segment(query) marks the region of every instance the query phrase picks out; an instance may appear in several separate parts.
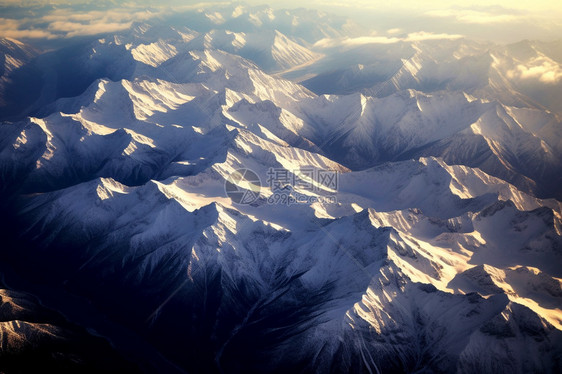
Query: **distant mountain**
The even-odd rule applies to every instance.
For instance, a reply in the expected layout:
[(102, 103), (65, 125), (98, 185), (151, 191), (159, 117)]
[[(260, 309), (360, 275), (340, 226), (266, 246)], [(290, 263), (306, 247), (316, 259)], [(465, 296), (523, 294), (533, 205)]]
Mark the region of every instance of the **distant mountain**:
[(528, 41), (506, 46), (499, 46), (487, 43), (479, 43), (463, 39), (455, 40), (432, 40), (411, 42), (401, 41), (389, 44), (365, 44), (357, 46), (335, 45), (327, 50), (319, 49), (329, 57), (311, 66), (290, 72), (289, 78), (307, 77), (302, 83), (315, 92), (323, 94), (345, 94), (361, 90), (365, 95), (379, 97), (387, 96), (401, 90), (412, 89), (429, 93), (442, 90), (449, 91), (463, 91), (479, 98), (490, 100), (497, 100), (507, 105), (521, 107), (535, 106), (544, 107), (561, 114), (562, 108), (556, 98), (560, 97), (560, 76), (562, 69), (559, 53), (560, 42), (545, 43)]
[(195, 30), (202, 32), (208, 32), (214, 29), (223, 29), (235, 32), (254, 33), (275, 30), (305, 43), (313, 43), (321, 39), (348, 36), (358, 36), (368, 31), (364, 27), (343, 16), (339, 16), (318, 10), (302, 8), (296, 9), (273, 9), (268, 6), (249, 6), (242, 3), (236, 3), (225, 5), (218, 5), (211, 8), (203, 9), (178, 16), (174, 21), (180, 25), (188, 25)]
[(35, 48), (10, 38), (2, 38), (0, 41), (0, 56), (2, 61), (0, 73), (3, 80), (8, 78), (10, 74), (28, 62), (39, 53)]
[(293, 41), (278, 31), (263, 32), (251, 34), (243, 33), (237, 33), (221, 30), (213, 30), (213, 31), (203, 34), (191, 42), (189, 46), (192, 49), (219, 49), (227, 52), (236, 54), (253, 61), (259, 66), (266, 71), (273, 72), (278, 72), (294, 68), (304, 64), (310, 63), (320, 58), (321, 55), (311, 51)]
[(465, 93), (441, 91), (429, 94), (407, 90), (380, 99), (356, 94), (345, 96), (321, 96), (302, 107), (306, 121), (315, 130), (307, 137), (320, 146), (328, 156), (353, 169), (362, 169), (386, 161), (402, 160), (424, 156), (442, 157), (448, 163), (477, 167), (490, 174), (511, 182), (523, 190), (542, 196), (561, 196), (559, 174), (562, 167), (561, 123), (557, 115), (534, 108), (517, 108), (473, 97)]
[[(174, 61), (180, 61), (180, 65), (184, 66), (183, 58), (194, 59), (191, 54), (206, 51), (219, 51), (232, 53), (244, 57), (266, 71), (282, 71), (312, 62), (321, 56), (308, 50), (277, 31), (248, 34), (216, 30), (202, 34), (184, 27), (178, 28), (147, 24), (135, 24), (129, 32), (97, 40), (90, 43), (75, 45), (39, 56), (17, 72), (16, 77), (6, 84), (6, 97), (15, 97), (19, 104), (15, 106), (26, 108), (26, 114), (44, 114), (43, 107), (61, 97), (69, 97), (79, 95), (97, 79), (108, 78), (112, 80), (127, 79), (144, 75), (159, 77), (173, 82), (186, 81), (180, 74), (183, 67), (178, 67), (179, 71), (174, 71)], [(13, 119), (15, 107), (9, 106), (0, 111), (0, 118)]]
[[(18, 70), (25, 66), (35, 57), (39, 54), (38, 50), (31, 46), (10, 38), (0, 38), (0, 113), (6, 112), (12, 114), (16, 114), (24, 108), (20, 104), (13, 96), (17, 97), (18, 91), (23, 91), (16, 87), (11, 90), (14, 76)], [(30, 95), (29, 91), (21, 94)]]

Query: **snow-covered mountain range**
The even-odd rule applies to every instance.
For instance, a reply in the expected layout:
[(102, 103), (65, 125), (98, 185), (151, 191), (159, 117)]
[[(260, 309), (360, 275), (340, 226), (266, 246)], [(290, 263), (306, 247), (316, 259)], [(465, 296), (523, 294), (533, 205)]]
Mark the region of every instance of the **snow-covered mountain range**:
[[(108, 365), (128, 365), (126, 370), (235, 373), (297, 372), (433, 372), (437, 373), (560, 372), (562, 362), (562, 125), (555, 95), (562, 83), (549, 76), (532, 84), (526, 81), (533, 66), (560, 68), (560, 45), (530, 42), (504, 47), (463, 40), (409, 41), (348, 47), (335, 43), (362, 30), (351, 23), (322, 13), (236, 6), (191, 14), (180, 27), (154, 22), (134, 24), (130, 30), (42, 54), (34, 48), (12, 40), (2, 40), (4, 94), (19, 86), (18, 96), (0, 96), (0, 187), (5, 218), (1, 273), (9, 290), (1, 290), (0, 348), (12, 360), (18, 360), (17, 341), (48, 339), (44, 343), (30, 343), (30, 352), (52, 344), (49, 339), (75, 340), (108, 350)], [(228, 194), (229, 187), (260, 192), (247, 204)], [(311, 174), (326, 171), (336, 184), (320, 183)], [(288, 179), (275, 188), (270, 184), (272, 170)], [(51, 312), (48, 307), (65, 316), (49, 327)], [(255, 179), (239, 178), (240, 170), (250, 170)], [(8, 104), (12, 97), (22, 98), (17, 108)], [(94, 339), (93, 335), (110, 341), (110, 348)]]

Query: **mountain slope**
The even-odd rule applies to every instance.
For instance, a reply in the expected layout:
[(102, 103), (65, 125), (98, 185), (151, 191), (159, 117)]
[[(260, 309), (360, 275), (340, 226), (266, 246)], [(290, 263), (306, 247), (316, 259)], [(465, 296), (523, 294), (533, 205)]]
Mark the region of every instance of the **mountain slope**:
[(21, 88), (14, 84), (14, 79), (20, 84), (18, 70), (31, 62), (39, 53), (37, 49), (14, 39), (8, 38), (0, 38), (0, 118), (18, 114), (22, 110), (26, 108), (18, 102), (18, 98), (22, 96)]

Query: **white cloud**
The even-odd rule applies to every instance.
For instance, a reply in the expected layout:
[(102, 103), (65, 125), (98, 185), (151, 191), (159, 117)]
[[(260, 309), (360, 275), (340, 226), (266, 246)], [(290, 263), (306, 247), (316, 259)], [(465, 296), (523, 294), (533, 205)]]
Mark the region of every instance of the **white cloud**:
[[(91, 0), (84, 0), (80, 3), (88, 3), (88, 9), (74, 7), (80, 1), (59, 0), (28, 0), (30, 5), (36, 4), (55, 3), (62, 4), (46, 13), (33, 17), (17, 19), (0, 18), (0, 37), (10, 37), (15, 39), (36, 38), (45, 38), (49, 39), (93, 35), (122, 31), (130, 27), (132, 23), (146, 21), (156, 17), (162, 17), (186, 11), (208, 7), (229, 4), (225, 2), (202, 2), (166, 1), (160, 2), (147, 0), (124, 2), (113, 7), (106, 4), (102, 4), (94, 10), (95, 2)], [(12, 5), (18, 1), (0, 1), (0, 5)]]
[(0, 37), (10, 37), (15, 39), (38, 38), (50, 39), (68, 37), (92, 35), (121, 31), (130, 27), (133, 21), (144, 21), (171, 11), (163, 8), (156, 11), (149, 11), (138, 8), (120, 8), (116, 9), (81, 11), (71, 8), (57, 8), (42, 16), (35, 18), (10, 19), (6, 18), (0, 18)]
[(320, 40), (314, 44), (315, 49), (316, 48), (324, 49), (336, 47), (351, 47), (360, 45), (371, 44), (387, 44), (396, 43), (402, 40), (399, 38), (391, 38), (383, 36), (361, 36), (363, 37), (347, 38), (325, 38)]
[(324, 49), (338, 47), (351, 47), (369, 44), (391, 44), (401, 42), (409, 42), (429, 40), (445, 40), (458, 39), (463, 37), (462, 35), (441, 33), (437, 34), (423, 31), (411, 33), (404, 37), (371, 36), (366, 36), (351, 38), (340, 38), (334, 39), (326, 38), (322, 39), (314, 44), (314, 48)]
[(404, 41), (412, 41), (435, 40), (450, 40), (459, 39), (463, 37), (463, 35), (457, 34), (438, 33), (438, 34), (428, 32), (420, 31), (421, 32), (416, 32), (408, 34)]
[(52, 39), (58, 37), (47, 30), (39, 29), (21, 29), (22, 21), (12, 19), (0, 18), (0, 37), (11, 38), (15, 39), (36, 38)]
[(84, 36), (125, 30), (131, 26), (132, 22), (126, 22), (122, 23), (114, 22), (99, 22), (85, 24), (74, 22), (57, 21), (50, 24), (48, 29), (50, 30), (64, 33), (64, 37)]
[(145, 10), (132, 10), (128, 8), (105, 10), (103, 11), (97, 10), (78, 12), (72, 9), (55, 9), (48, 14), (40, 18), (39, 21), (44, 22), (69, 21), (88, 23), (95, 23), (101, 20), (113, 22), (128, 22), (132, 20), (145, 20), (153, 17), (159, 13)]
[(508, 71), (507, 76), (512, 79), (531, 80), (538, 80), (543, 83), (550, 84), (555, 84), (562, 80), (562, 67), (552, 60), (546, 57), (539, 57), (534, 59), (526, 65), (522, 64), (517, 65), (514, 69)]
[(129, 9), (116, 9), (105, 11), (100, 11), (74, 12), (67, 9), (58, 9), (41, 18), (41, 22), (49, 22), (48, 30), (60, 33), (67, 37), (90, 35), (94, 35), (104, 33), (121, 31), (130, 27), (133, 21), (143, 21), (154, 17), (158, 13), (146, 11), (132, 11)]

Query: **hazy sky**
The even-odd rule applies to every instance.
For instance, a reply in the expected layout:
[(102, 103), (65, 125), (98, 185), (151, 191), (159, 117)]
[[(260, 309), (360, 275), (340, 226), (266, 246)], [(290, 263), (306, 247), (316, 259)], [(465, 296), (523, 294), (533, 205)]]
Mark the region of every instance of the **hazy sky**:
[[(480, 40), (489, 40), (502, 43), (514, 42), (524, 39), (554, 40), (562, 38), (562, 2), (541, 0), (532, 2), (524, 1), (496, 1), (492, 3), (478, 0), (465, 2), (454, 2), (439, 0), (403, 0), (399, 2), (370, 0), (357, 0), (352, 2), (340, 0), (310, 0), (305, 3), (301, 0), (271, 1), (247, 0), (246, 3), (254, 5), (267, 3), (275, 8), (292, 8), (301, 7), (314, 8), (347, 16), (366, 26), (373, 30), (370, 36), (377, 35), (385, 36), (414, 33), (452, 34)], [(17, 5), (20, 10), (0, 11), (0, 36), (7, 36), (15, 38), (53, 38), (93, 35), (100, 32), (119, 31), (129, 26), (132, 21), (143, 21), (170, 11), (170, 7), (180, 7), (184, 9), (188, 6), (200, 3), (196, 1), (169, 0), (159, 1), (148, 0), (124, 1), (98, 0), (94, 1), (32, 0), (0, 0), (0, 5)], [(33, 7), (39, 4), (53, 4), (55, 8), (46, 12), (25, 11), (26, 7)], [(228, 2), (206, 1), (207, 6), (215, 4)], [(151, 7), (151, 11), (146, 11), (147, 6)]]
[[(517, 0), (489, 1), (482, 0), (464, 1), (428, 0), (421, 1), (417, 0), (402, 0), (398, 2), (393, 2), (381, 0), (357, 0), (353, 1), (323, 0), (309, 0), (305, 4), (331, 6), (337, 5), (342, 7), (382, 9), (389, 8), (405, 8), (410, 9), (414, 8), (419, 9), (437, 8), (444, 9), (458, 6), (469, 7), (481, 7), (500, 6), (506, 8), (513, 8), (527, 10), (547, 10), (555, 8), (561, 8), (560, 2), (555, 0), (536, 0), (532, 2)], [(303, 2), (287, 0), (289, 1), (269, 1), (268, 3), (272, 5), (283, 4), (296, 4), (302, 6)], [(263, 2), (251, 0), (247, 3), (263, 3)]]
[[(472, 38), (492, 40), (499, 42), (514, 42), (523, 39), (533, 39), (552, 40), (562, 38), (562, 1), (558, 0), (518, 1), (457, 1), (431, 0), (417, 1), (413, 0), (391, 1), (369, 0), (343, 1), (311, 0), (306, 2), (307, 6), (321, 8), (341, 14), (345, 14), (382, 32), (386, 29), (403, 29), (410, 32), (422, 31), (443, 33), (462, 34)], [(281, 4), (297, 6), (303, 2), (288, 0), (290, 1), (271, 1), (274, 6)]]

